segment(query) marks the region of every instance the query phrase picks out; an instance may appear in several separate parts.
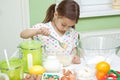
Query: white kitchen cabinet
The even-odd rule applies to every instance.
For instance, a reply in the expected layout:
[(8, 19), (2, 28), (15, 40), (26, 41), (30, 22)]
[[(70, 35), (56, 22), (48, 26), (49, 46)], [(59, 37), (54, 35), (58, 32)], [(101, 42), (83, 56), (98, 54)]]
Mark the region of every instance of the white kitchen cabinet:
[[(83, 18), (88, 17), (103, 16), (116, 15), (120, 15), (120, 10), (113, 10), (112, 7), (112, 0), (75, 0), (80, 6), (80, 17)], [(56, 0), (57, 2), (57, 3), (61, 1), (62, 0)]]
[(20, 35), (20, 32), (25, 28), (30, 26), (28, 26), (29, 24), (29, 0), (0, 0), (0, 59), (4, 57), (3, 54), (4, 56), (3, 51), (3, 49), (6, 49), (8, 53), (9, 56), (13, 54), (17, 49), (17, 47), (22, 40), (19, 35)]

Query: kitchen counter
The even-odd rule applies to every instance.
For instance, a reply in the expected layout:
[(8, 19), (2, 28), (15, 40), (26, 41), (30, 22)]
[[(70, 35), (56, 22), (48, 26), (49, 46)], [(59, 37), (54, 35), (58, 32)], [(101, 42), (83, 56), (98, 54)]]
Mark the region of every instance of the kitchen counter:
[[(77, 75), (77, 80), (97, 80), (95, 76), (95, 71), (96, 73), (95, 67), (95, 63), (99, 62), (100, 60), (97, 56), (96, 59), (94, 56), (92, 62), (93, 60), (93, 64), (91, 63), (92, 64), (88, 64), (86, 65), (84, 60), (81, 58), (81, 64), (71, 64), (70, 66), (64, 67), (62, 68), (68, 70), (69, 69), (70, 70)], [(110, 65), (111, 67), (111, 69), (118, 71), (120, 71), (120, 57), (114, 54), (113, 54), (109, 56), (108, 56), (106, 60)], [(62, 69), (60, 72), (61, 76), (62, 74)], [(102, 61), (103, 58), (101, 58), (101, 61)]]
[[(68, 69), (69, 69), (76, 73), (77, 73), (77, 75), (78, 79), (76, 80), (87, 80), (85, 79), (89, 80), (96, 80), (95, 73), (95, 64), (90, 64), (86, 65), (83, 59), (81, 59), (81, 64), (72, 64), (71, 66), (65, 67), (63, 68)], [(118, 71), (120, 71), (120, 56), (118, 56), (114, 54), (110, 55), (109, 57), (107, 57), (106, 61), (110, 64), (111, 68), (112, 69)], [(82, 77), (86, 77), (87, 78), (82, 78)], [(97, 59), (95, 60), (94, 58), (95, 62)], [(87, 70), (87, 72), (84, 71)], [(101, 60), (102, 62), (102, 59)], [(90, 78), (91, 76), (91, 79)]]

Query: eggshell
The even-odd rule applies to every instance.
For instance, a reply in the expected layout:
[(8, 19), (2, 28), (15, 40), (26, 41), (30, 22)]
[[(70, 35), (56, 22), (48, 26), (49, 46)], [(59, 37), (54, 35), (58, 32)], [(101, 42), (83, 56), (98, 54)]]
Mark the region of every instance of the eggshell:
[(62, 76), (61, 80), (70, 80), (69, 77), (63, 76)]

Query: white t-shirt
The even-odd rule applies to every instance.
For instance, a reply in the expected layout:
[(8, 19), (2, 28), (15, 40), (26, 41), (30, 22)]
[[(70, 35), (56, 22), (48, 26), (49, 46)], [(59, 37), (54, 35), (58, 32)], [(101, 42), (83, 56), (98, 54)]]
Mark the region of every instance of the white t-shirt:
[[(78, 44), (78, 32), (77, 32), (72, 28), (71, 28), (67, 31), (65, 32), (63, 36), (59, 36), (58, 34), (54, 29), (51, 22), (46, 23), (45, 24), (43, 23), (39, 23), (33, 26), (33, 28), (36, 28), (45, 27), (49, 28), (50, 34), (59, 40), (63, 42), (68, 45), (67, 49), (65, 50), (64, 51), (65, 54), (70, 54), (73, 48), (75, 48)], [(40, 40), (43, 44), (45, 47), (46, 51), (54, 51), (52, 52), (57, 51), (63, 50), (59, 44), (57, 40), (54, 39), (49, 36), (40, 35), (36, 35), (35, 37), (34, 35), (34, 39)]]

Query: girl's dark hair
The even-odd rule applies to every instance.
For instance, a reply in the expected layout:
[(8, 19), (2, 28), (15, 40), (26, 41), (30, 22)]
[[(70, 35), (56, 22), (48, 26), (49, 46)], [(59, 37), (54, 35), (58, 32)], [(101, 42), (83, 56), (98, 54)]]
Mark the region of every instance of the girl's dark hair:
[[(68, 18), (72, 20), (76, 20), (76, 24), (78, 21), (80, 12), (79, 9), (79, 5), (73, 0), (64, 0), (60, 2), (61, 3), (57, 5), (56, 11), (57, 11), (59, 16), (63, 16)], [(55, 10), (56, 4), (52, 4), (48, 9), (46, 15), (46, 16), (43, 22), (45, 23), (53, 20)]]

